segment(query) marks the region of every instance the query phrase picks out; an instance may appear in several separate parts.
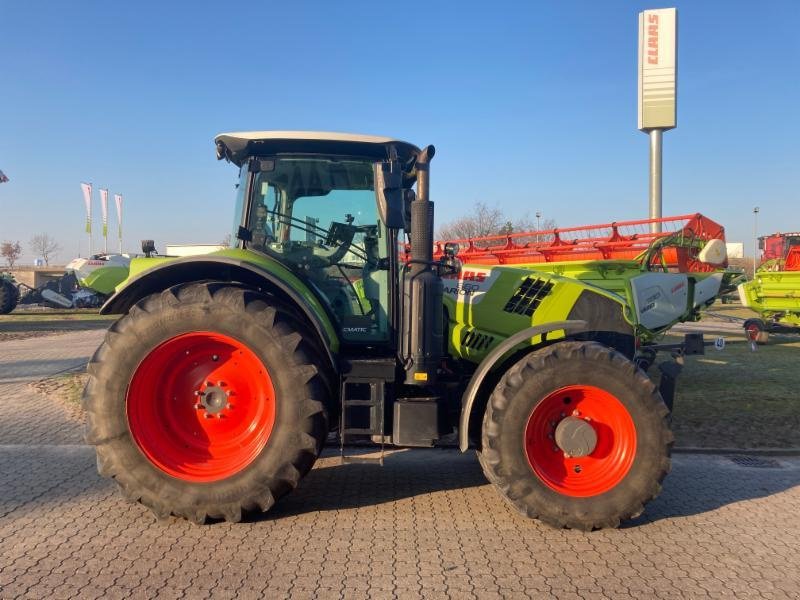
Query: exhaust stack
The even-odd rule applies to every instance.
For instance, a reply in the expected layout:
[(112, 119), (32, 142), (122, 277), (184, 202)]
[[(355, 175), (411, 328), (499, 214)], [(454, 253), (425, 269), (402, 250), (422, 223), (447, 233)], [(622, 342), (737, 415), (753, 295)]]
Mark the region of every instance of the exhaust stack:
[(415, 167), (417, 176), (417, 195), (411, 206), (411, 258), (404, 281), (403, 296), (403, 314), (404, 334), (401, 353), (406, 371), (405, 383), (413, 385), (428, 385), (436, 382), (438, 367), (443, 354), (443, 283), (433, 262), (434, 205), (429, 199), (429, 166), (436, 149), (429, 145), (418, 153)]

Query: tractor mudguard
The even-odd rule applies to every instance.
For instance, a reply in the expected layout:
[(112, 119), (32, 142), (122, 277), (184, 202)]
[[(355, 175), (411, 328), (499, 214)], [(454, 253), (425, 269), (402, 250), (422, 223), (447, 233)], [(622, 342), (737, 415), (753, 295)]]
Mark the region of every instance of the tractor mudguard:
[(462, 398), (462, 407), (459, 424), (459, 447), (462, 452), (467, 452), (469, 441), (469, 424), (471, 413), (481, 385), (486, 377), (505, 355), (518, 345), (534, 337), (554, 331), (562, 330), (566, 333), (575, 333), (585, 330), (588, 322), (581, 320), (566, 320), (548, 323), (527, 328), (511, 336), (498, 345), (486, 356), (472, 376)]
[[(339, 340), (332, 323), (333, 319), (311, 289), (290, 272), (282, 273), (271, 272), (261, 265), (233, 256), (212, 254), (172, 259), (140, 272), (122, 284), (116, 293), (109, 298), (100, 310), (100, 314), (126, 314), (136, 302), (149, 295), (160, 292), (177, 285), (193, 282), (206, 281), (239, 282), (257, 289), (267, 288), (278, 293), (297, 307), (315, 330), (331, 364), (335, 366), (334, 353), (338, 352)], [(285, 270), (279, 264), (277, 270)]]

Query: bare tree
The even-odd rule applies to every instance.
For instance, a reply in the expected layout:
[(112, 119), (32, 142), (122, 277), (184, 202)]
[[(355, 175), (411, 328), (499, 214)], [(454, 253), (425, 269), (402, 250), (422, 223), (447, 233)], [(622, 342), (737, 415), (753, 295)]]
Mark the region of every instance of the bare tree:
[(226, 248), (230, 246), (231, 242), (231, 234), (227, 233), (223, 238), (220, 243), (220, 245), (226, 247)]
[(471, 238), (500, 234), (552, 229), (556, 227), (556, 223), (553, 219), (540, 220), (537, 228), (537, 223), (531, 219), (527, 213), (518, 219), (508, 219), (499, 208), (490, 208), (482, 202), (476, 202), (473, 207), (469, 216), (465, 216), (442, 225), (437, 232), (437, 240), (447, 240)]
[(499, 232), (505, 221), (502, 211), (497, 208), (491, 208), (481, 202), (475, 202), (469, 216), (465, 216), (445, 224), (440, 227), (437, 234), (437, 239), (461, 239), (495, 234)]
[(4, 241), (0, 246), (0, 254), (5, 258), (9, 268), (13, 268), (16, 262), (22, 254), (22, 248), (19, 241), (14, 242)]
[(518, 233), (523, 232), (546, 231), (551, 230), (557, 227), (555, 219), (541, 219), (535, 220), (530, 217), (529, 213), (525, 213), (524, 215), (512, 221), (507, 221), (501, 233)]
[(31, 249), (45, 261), (45, 265), (49, 266), (49, 262), (52, 256), (61, 249), (60, 245), (51, 237), (45, 233), (41, 233), (32, 237), (29, 243)]

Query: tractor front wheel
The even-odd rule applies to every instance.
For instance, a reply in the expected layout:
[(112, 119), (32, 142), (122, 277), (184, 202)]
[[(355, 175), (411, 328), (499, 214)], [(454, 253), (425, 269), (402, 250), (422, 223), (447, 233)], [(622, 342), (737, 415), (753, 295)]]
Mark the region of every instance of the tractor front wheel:
[(661, 489), (661, 482), (670, 469), (670, 452), (673, 439), (668, 422), (669, 412), (654, 384), (635, 364), (616, 351), (598, 343), (564, 341), (528, 354), (505, 373), (488, 401), (483, 423), (480, 462), (488, 478), (517, 510), (554, 526), (587, 530), (617, 526), (621, 521), (640, 515), (645, 503), (657, 496)]
[(293, 489), (314, 464), (327, 434), (326, 404), (329, 398), (325, 367), (314, 337), (292, 312), (266, 295), (226, 284), (204, 283), (178, 287), (147, 297), (111, 327), (104, 342), (89, 363), (90, 378), (83, 396), (87, 417), (87, 442), (96, 446), (99, 473), (114, 478), (128, 499), (142, 502), (162, 518), (172, 514), (201, 523), (208, 517), (239, 521), (244, 511), (267, 511), (278, 498)]

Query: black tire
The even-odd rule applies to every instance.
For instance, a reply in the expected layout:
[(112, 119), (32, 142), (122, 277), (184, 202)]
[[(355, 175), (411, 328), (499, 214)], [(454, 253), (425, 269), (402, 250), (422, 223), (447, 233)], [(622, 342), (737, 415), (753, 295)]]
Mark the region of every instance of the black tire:
[[(330, 391), (325, 379), (332, 379), (313, 334), (285, 307), (270, 297), (254, 291), (220, 283), (204, 283), (179, 286), (143, 299), (109, 329), (104, 341), (87, 366), (90, 377), (83, 396), (83, 404), (86, 411), (86, 441), (96, 447), (98, 471), (101, 475), (113, 478), (127, 499), (145, 504), (161, 519), (173, 514), (201, 524), (209, 517), (236, 522), (247, 512), (267, 511), (277, 499), (294, 489), (300, 480), (311, 468), (320, 452), (328, 431), (326, 406), (330, 401)], [(242, 469), (220, 480), (196, 482), (172, 476), (146, 457), (132, 434), (126, 406), (129, 384), (142, 360), (167, 340), (198, 330), (235, 338), (256, 355), (267, 369), (275, 392), (274, 423), (266, 443), (251, 462)]]
[(19, 299), (19, 292), (17, 287), (13, 282), (3, 278), (0, 278), (0, 314), (7, 314), (13, 311), (17, 306)]
[[(537, 518), (555, 527), (587, 530), (618, 526), (621, 521), (638, 516), (646, 503), (660, 493), (662, 480), (670, 470), (670, 452), (674, 437), (669, 427), (669, 412), (655, 386), (635, 364), (616, 351), (598, 343), (564, 341), (528, 354), (510, 368), (501, 379), (488, 401), (483, 421), (480, 463), (487, 477), (519, 512), (532, 518)], [(556, 490), (537, 475), (528, 458), (526, 447), (526, 428), (536, 406), (568, 386), (592, 386), (612, 394), (631, 418), (636, 432), (635, 455), (629, 468), (609, 490), (591, 496), (580, 497)]]

